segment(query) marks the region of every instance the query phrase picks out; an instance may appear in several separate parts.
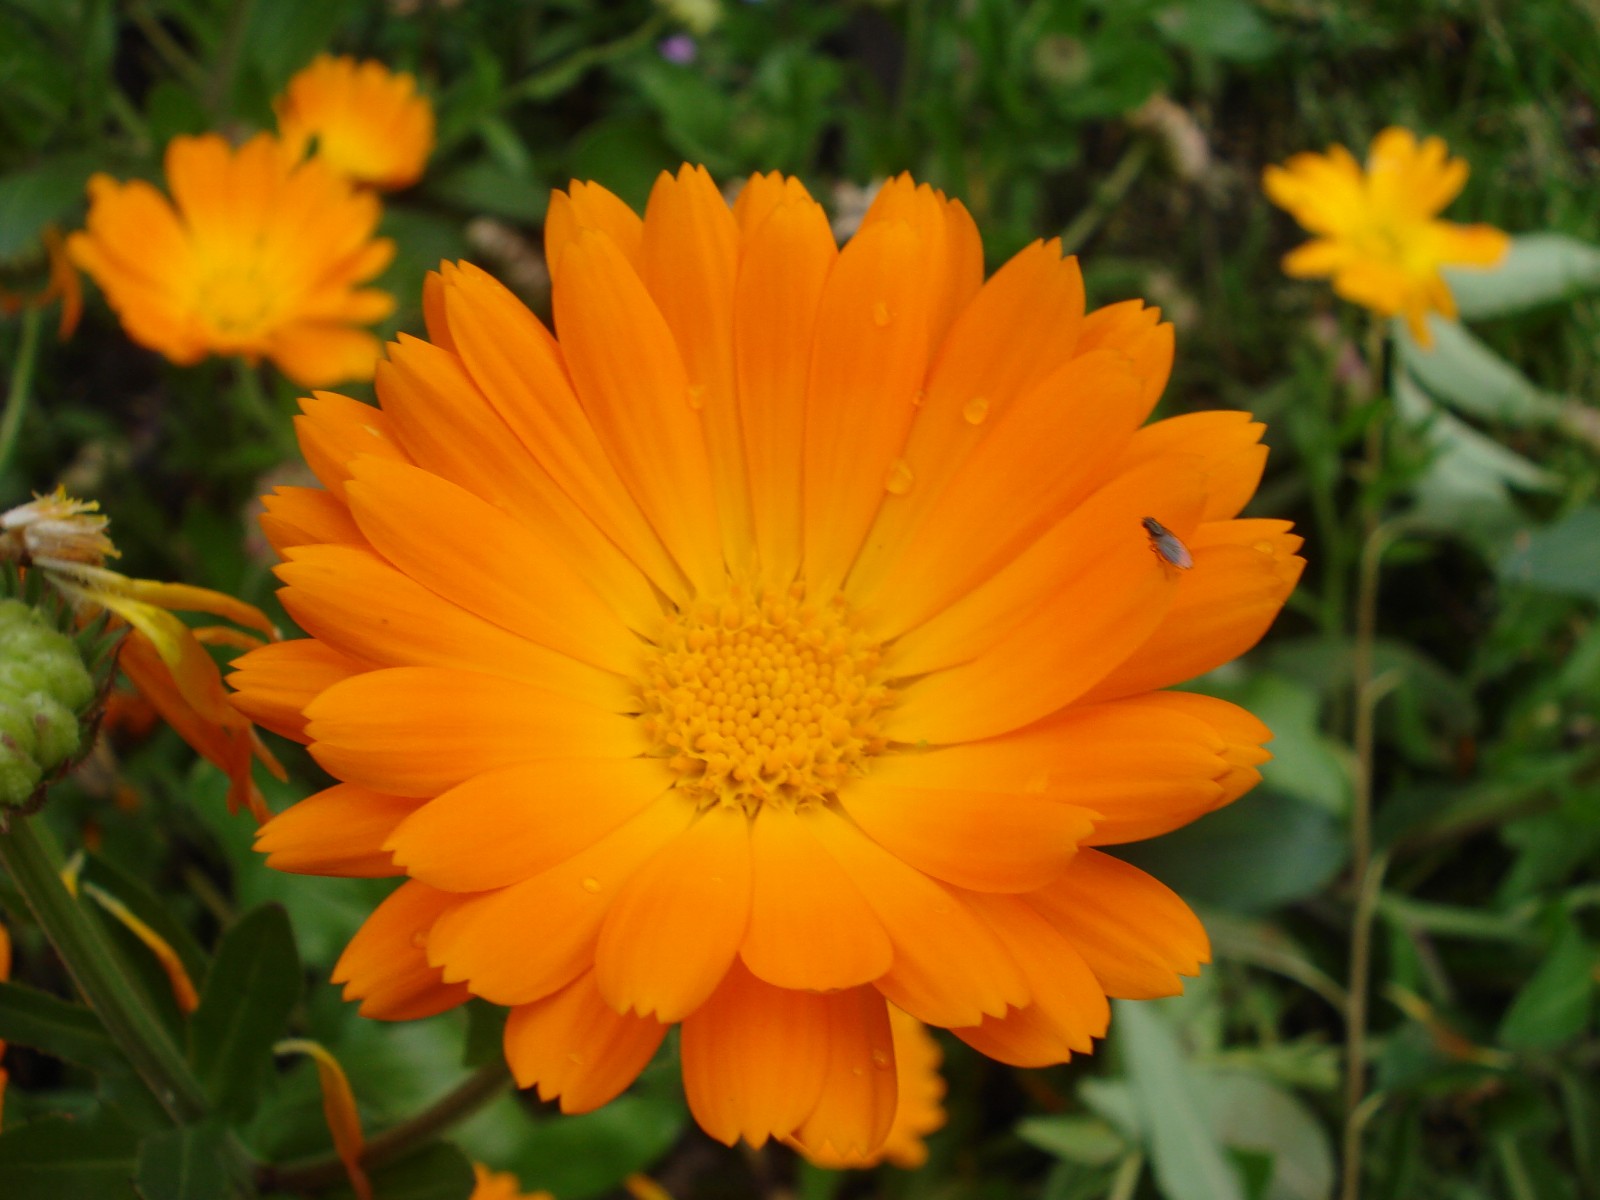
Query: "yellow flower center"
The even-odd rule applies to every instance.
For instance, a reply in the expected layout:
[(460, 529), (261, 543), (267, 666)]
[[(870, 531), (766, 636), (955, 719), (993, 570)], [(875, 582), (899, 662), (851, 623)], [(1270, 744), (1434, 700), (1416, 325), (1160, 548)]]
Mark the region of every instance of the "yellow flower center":
[(273, 297), (279, 285), (264, 278), (254, 265), (217, 267), (201, 280), (195, 306), (219, 335), (246, 338), (262, 334), (273, 318)]
[(840, 597), (823, 604), (806, 601), (802, 584), (785, 589), (734, 584), (720, 601), (700, 601), (668, 620), (640, 689), (644, 707), (641, 717), (659, 755), (668, 759), (680, 788), (700, 806), (737, 805), (752, 813), (767, 802), (791, 806), (827, 801), (848, 778), (861, 773), (886, 744), (878, 719), (894, 695), (880, 680), (880, 649), (862, 634)]

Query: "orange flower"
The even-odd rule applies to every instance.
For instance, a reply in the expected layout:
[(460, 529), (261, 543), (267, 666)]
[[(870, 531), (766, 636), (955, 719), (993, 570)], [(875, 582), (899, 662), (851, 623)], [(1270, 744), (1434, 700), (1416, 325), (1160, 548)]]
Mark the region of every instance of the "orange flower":
[[(843, 1155), (872, 1154), (886, 1139), (898, 1105), (889, 1003), (1011, 1064), (1059, 1063), (1105, 1032), (1108, 996), (1167, 995), (1208, 956), (1200, 923), (1160, 882), (1092, 847), (1154, 836), (1226, 803), (1254, 784), (1268, 731), (1240, 708), (1202, 696), (1154, 691), (1225, 663), (1261, 637), (1302, 566), (1286, 522), (1234, 519), (1255, 488), (1266, 453), (1247, 413), (1199, 413), (1143, 427), (1170, 369), (1171, 329), (1136, 301), (1085, 314), (1079, 267), (1052, 243), (1029, 246), (985, 284), (979, 235), (964, 207), (903, 177), (885, 186), (854, 239), (838, 250), (823, 211), (794, 179), (754, 177), (731, 211), (705, 170), (659, 180), (643, 220), (595, 184), (554, 196), (546, 231), (559, 342), (504, 288), (475, 267), (447, 265), (423, 295), (430, 341), (402, 337), (376, 374), (380, 409), (327, 393), (304, 401), (300, 443), (325, 489), (279, 488), (263, 528), (282, 554), (283, 605), (309, 635), (238, 659), (238, 706), (266, 726), (302, 740), (340, 783), (275, 817), (257, 842), (286, 871), (410, 878), (372, 913), (334, 971), (367, 1015), (398, 1020), (438, 1012), (475, 995), (511, 1008), (504, 1047), (518, 1082), (581, 1112), (624, 1090), (675, 1023), (693, 1115), (718, 1140), (786, 1138)], [(1151, 553), (1147, 515), (1192, 551), (1192, 570)]]
[(252, 363), (267, 356), (289, 377), (309, 387), (371, 377), (380, 347), (375, 336), (359, 327), (390, 314), (394, 300), (387, 292), (358, 286), (379, 274), (393, 257), (393, 243), (371, 237), (381, 213), (375, 197), (355, 191), (319, 158), (294, 164), (274, 138), (260, 134), (236, 150), (215, 134), (175, 138), (166, 149), (166, 172), (174, 203), (144, 181), (120, 183), (101, 173), (90, 179), (87, 231), (73, 234), (67, 246), (73, 260), (97, 281), (131, 337), (179, 364), (193, 364), (209, 354), (238, 355)]
[(1263, 185), (1270, 200), (1288, 211), (1315, 238), (1284, 257), (1283, 270), (1297, 278), (1331, 277), (1336, 293), (1385, 317), (1404, 316), (1414, 337), (1424, 346), (1432, 345), (1424, 316), (1431, 310), (1453, 320), (1456, 314), (1455, 301), (1439, 270), (1443, 267), (1490, 267), (1501, 261), (1510, 242), (1505, 233), (1484, 224), (1465, 226), (1433, 219), (1459, 193), (1469, 175), (1466, 161), (1448, 158), (1444, 141), (1432, 136), (1419, 143), (1410, 130), (1389, 127), (1371, 143), (1365, 172), (1343, 146), (1331, 146), (1327, 154), (1302, 153), (1264, 171)]
[[(5, 925), (0, 924), (0, 982), (8, 981), (10, 977), (12, 950), (10, 935)], [(3, 1121), (3, 1113), (5, 1094), (9, 1078), (8, 1072), (0, 1061), (0, 1121)], [(6, 1044), (0, 1039), (0, 1059), (4, 1055)]]
[(277, 777), (285, 778), (282, 768), (262, 744), (249, 720), (228, 702), (217, 666), (202, 643), (227, 644), (242, 648), (259, 647), (261, 639), (224, 625), (190, 629), (170, 609), (218, 615), (272, 639), (277, 633), (269, 620), (255, 607), (210, 589), (127, 577), (102, 566), (105, 559), (119, 554), (105, 532), (109, 519), (98, 514), (98, 504), (73, 499), (61, 491), (0, 513), (0, 560), (37, 573), (87, 622), (107, 610), (131, 630), (121, 645), (118, 663), (139, 692), (191, 747), (230, 776), (229, 808), (247, 808), (261, 821), (269, 815), (252, 773), (257, 758)]
[(829, 1142), (813, 1149), (797, 1146), (814, 1165), (832, 1169), (867, 1168), (886, 1162), (905, 1169), (915, 1169), (927, 1162), (928, 1152), (922, 1137), (944, 1126), (947, 1117), (941, 1104), (946, 1088), (938, 1070), (943, 1056), (938, 1044), (921, 1023), (891, 1004), (889, 1011), (898, 1086), (896, 1114), (886, 1137), (877, 1150), (869, 1154), (839, 1155)]
[(550, 1193), (543, 1191), (532, 1193), (524, 1193), (516, 1176), (508, 1172), (494, 1172), (481, 1163), (474, 1163), (475, 1187), (467, 1200), (554, 1200)]
[(323, 55), (295, 75), (275, 104), (280, 134), (287, 150), (298, 159), (310, 150), (337, 172), (355, 182), (387, 190), (409, 186), (421, 176), (434, 142), (434, 117), (430, 102), (416, 91), (416, 79), (409, 73), (391, 73), (379, 62)]

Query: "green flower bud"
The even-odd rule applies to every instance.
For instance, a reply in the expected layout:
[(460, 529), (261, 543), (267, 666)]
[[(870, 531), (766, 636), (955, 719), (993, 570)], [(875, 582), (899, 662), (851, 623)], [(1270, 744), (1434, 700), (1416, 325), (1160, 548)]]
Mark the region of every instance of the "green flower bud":
[(15, 600), (0, 600), (0, 805), (15, 807), (26, 804), (44, 777), (76, 754), (82, 743), (81, 713), (91, 705), (97, 688), (72, 639), (56, 629), (41, 613)]

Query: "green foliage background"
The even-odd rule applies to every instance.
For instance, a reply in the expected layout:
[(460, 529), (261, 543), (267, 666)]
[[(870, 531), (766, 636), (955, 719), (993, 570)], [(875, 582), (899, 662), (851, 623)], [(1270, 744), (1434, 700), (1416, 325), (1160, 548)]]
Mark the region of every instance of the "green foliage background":
[[(1374, 1199), (1600, 1198), (1600, 1045), (1595, 1024), (1600, 844), (1600, 506), (1600, 301), (1600, 9), (1590, 0), (827, 0), (686, 4), (392, 0), (0, 0), (0, 262), (10, 279), (37, 265), (42, 227), (80, 223), (89, 172), (158, 178), (161, 148), (175, 133), (271, 127), (270, 97), (325, 47), (415, 71), (437, 103), (440, 142), (424, 182), (387, 203), (385, 226), (401, 253), (382, 283), (402, 300), (389, 329), (420, 331), (420, 278), (442, 258), (471, 257), (548, 310), (537, 237), (549, 189), (592, 177), (640, 206), (657, 172), (690, 159), (724, 179), (771, 168), (797, 174), (842, 217), (865, 183), (903, 169), (964, 199), (983, 230), (991, 269), (1035, 237), (1060, 235), (1082, 255), (1092, 303), (1144, 296), (1178, 326), (1178, 365), (1161, 413), (1244, 407), (1268, 423), (1273, 459), (1251, 514), (1294, 517), (1307, 538), (1308, 576), (1262, 647), (1196, 686), (1250, 706), (1277, 732), (1265, 784), (1231, 808), (1130, 855), (1193, 901), (1210, 927), (1218, 960), (1182, 999), (1118, 1009), (1109, 1043), (1092, 1060), (1018, 1073), (947, 1043), (950, 1119), (923, 1170), (848, 1177), (806, 1168), (785, 1151), (725, 1152), (688, 1124), (670, 1061), (606, 1110), (570, 1120), (508, 1095), (378, 1179), (381, 1198), (464, 1196), (465, 1153), (572, 1200), (615, 1192), (626, 1173), (646, 1169), (679, 1196), (1316, 1200), (1332, 1195), (1345, 1124), (1340, 1091), (1352, 915), (1350, 811), (1361, 767), (1352, 742), (1351, 651), (1361, 554), (1378, 528), (1376, 811), (1369, 1100), (1355, 1173)], [(359, 1021), (326, 981), (328, 965), (385, 885), (277, 876), (250, 852), (248, 822), (224, 815), (222, 778), (161, 731), (115, 748), (140, 804), (115, 806), (111, 766), (57, 789), (47, 815), (66, 845), (96, 844), (89, 872), (169, 936), (238, 1036), (190, 1025), (191, 1052), (219, 1073), (219, 1122), (170, 1130), (86, 1014), (13, 890), (0, 882), (22, 981), (0, 995), (12, 1082), (0, 1144), (0, 1195), (113, 1196), (223, 1195), (227, 1180), (185, 1171), (233, 1135), (272, 1162), (328, 1149), (311, 1067), (268, 1063), (266, 1048), (287, 1029), (323, 1040), (348, 1067), (370, 1129), (406, 1118), (498, 1052), (494, 1014), (485, 1008), (397, 1027)], [(0, 473), (0, 508), (60, 483), (104, 503), (130, 574), (188, 580), (271, 605), (270, 556), (253, 530), (252, 497), (296, 471), (286, 436), (294, 389), (273, 377), (262, 409), (225, 362), (179, 370), (131, 344), (95, 299), (76, 338), (44, 347), (16, 450)], [(1460, 284), (1465, 330), (1443, 329), (1431, 355), (1394, 330), (1384, 366), (1371, 364), (1366, 316), (1277, 268), (1300, 234), (1259, 192), (1261, 167), (1337, 141), (1357, 150), (1390, 123), (1442, 136), (1474, 173), (1448, 216), (1530, 235), (1500, 276)], [(270, 796), (278, 808), (317, 786), (315, 766), (290, 747), (293, 782)], [(152, 996), (164, 985), (135, 942), (109, 926)], [(669, 61), (666, 38), (692, 38), (693, 62)], [(19, 322), (5, 321), (0, 355), (15, 360)]]

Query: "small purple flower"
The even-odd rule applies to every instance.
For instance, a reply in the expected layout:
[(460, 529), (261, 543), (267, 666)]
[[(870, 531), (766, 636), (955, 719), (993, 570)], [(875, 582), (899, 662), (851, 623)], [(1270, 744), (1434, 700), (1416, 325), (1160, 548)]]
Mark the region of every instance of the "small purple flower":
[(664, 60), (680, 65), (687, 65), (695, 61), (697, 54), (697, 45), (695, 39), (687, 33), (679, 33), (667, 37), (658, 44), (658, 52)]

